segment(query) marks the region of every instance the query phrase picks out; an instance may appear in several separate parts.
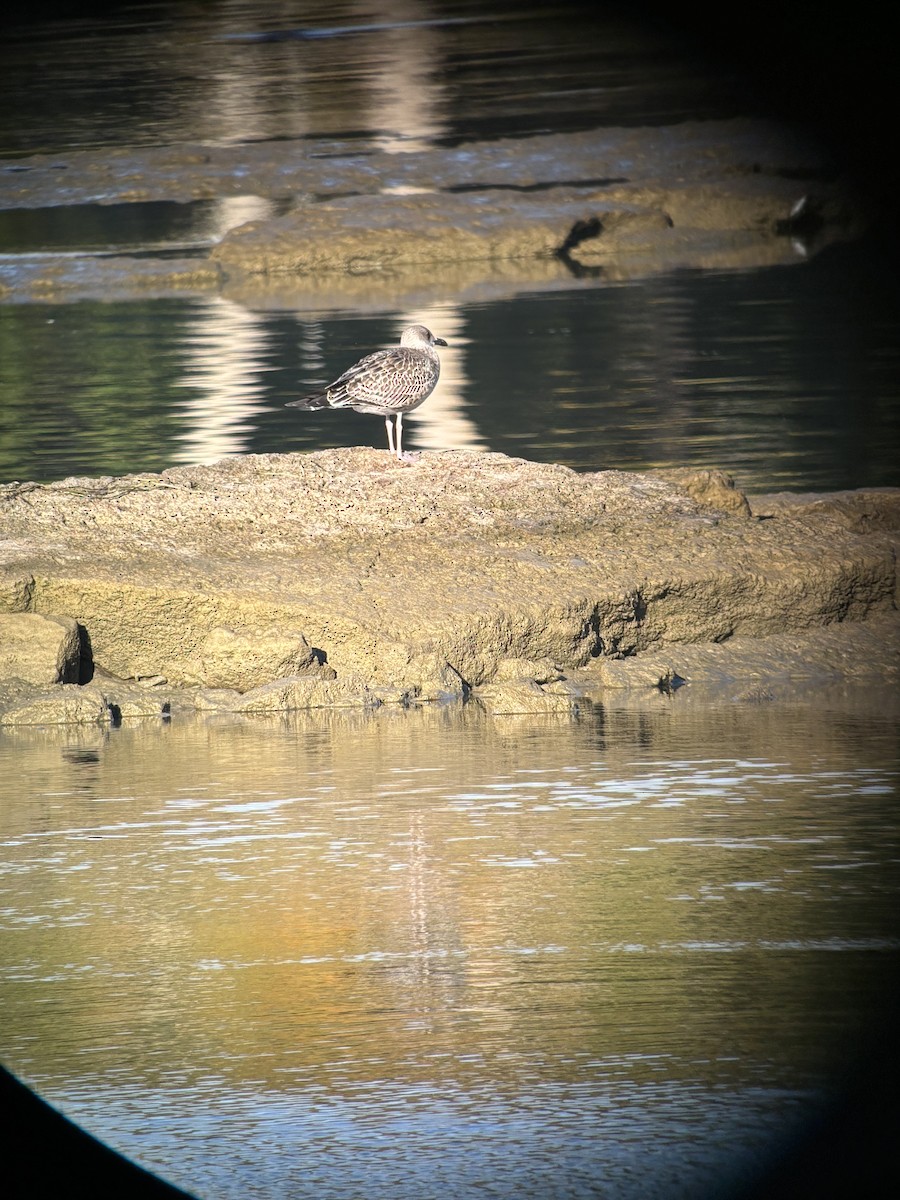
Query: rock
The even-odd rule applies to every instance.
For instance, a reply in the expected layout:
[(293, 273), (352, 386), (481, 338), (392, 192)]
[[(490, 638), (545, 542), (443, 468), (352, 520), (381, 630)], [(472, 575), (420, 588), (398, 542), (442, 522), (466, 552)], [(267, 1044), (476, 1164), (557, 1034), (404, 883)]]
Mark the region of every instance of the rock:
[(751, 681), (763, 688), (809, 680), (821, 682), (862, 680), (868, 678), (894, 682), (900, 679), (900, 612), (886, 611), (863, 623), (835, 623), (803, 632), (775, 633), (765, 638), (736, 637), (723, 643), (682, 645), (619, 660), (598, 659), (582, 677), (583, 685), (591, 691), (591, 678), (602, 688), (670, 691), (682, 683), (698, 686), (727, 686), (739, 681)]
[(170, 692), (136, 683), (121, 682), (104, 682), (98, 684), (114, 721), (148, 717), (168, 717), (172, 710), (172, 697)]
[[(857, 236), (866, 223), (865, 210), (840, 178), (828, 178), (830, 165), (819, 146), (767, 121), (737, 119), (680, 122), (668, 127), (614, 128), (501, 139), (395, 154), (380, 150), (331, 158), (326, 173), (316, 153), (285, 154), (277, 141), (190, 148), (174, 157), (169, 146), (67, 152), (64, 196), (55, 156), (35, 155), (20, 162), (21, 171), (0, 173), (0, 209), (94, 203), (100, 194), (106, 203), (206, 200), (222, 204), (227, 231), (206, 258), (123, 255), (70, 258), (52, 255), (0, 264), (0, 294), (42, 301), (59, 295), (103, 297), (221, 291), (245, 303), (253, 296), (277, 297), (287, 283), (288, 307), (316, 311), (351, 304), (355, 309), (385, 306), (384, 272), (391, 272), (392, 310), (397, 309), (398, 277), (408, 277), (409, 307), (426, 309), (447, 293), (507, 282), (514, 293), (601, 271), (606, 279), (641, 277), (680, 267), (745, 267), (797, 262), (796, 237), (776, 236), (776, 225), (802, 196), (795, 179), (816, 175), (816, 236), (804, 255), (831, 241)], [(227, 228), (228, 201), (245, 179), (253, 179), (255, 218)], [(283, 197), (295, 198), (286, 212)]]
[(364, 680), (355, 675), (345, 679), (330, 680), (309, 676), (296, 676), (292, 678), (274, 680), (245, 694), (234, 704), (234, 711), (245, 713), (277, 713), (301, 709), (331, 707), (360, 706), (377, 703)]
[(661, 691), (672, 690), (677, 679), (683, 678), (672, 664), (678, 658), (650, 653), (651, 654), (619, 659), (609, 659), (599, 660), (594, 666), (592, 674), (600, 688), (627, 689), (657, 689)]
[(754, 497), (754, 507), (758, 514), (770, 517), (779, 516), (793, 516), (828, 517), (846, 529), (864, 534), (877, 529), (894, 530), (900, 529), (900, 489), (874, 488), (855, 491), (845, 491), (823, 494), (797, 493), (778, 493)]
[(67, 617), (12, 612), (0, 614), (0, 679), (18, 678), (34, 684), (77, 683), (79, 679), (81, 652), (81, 644), (77, 622)]
[(695, 500), (700, 504), (721, 511), (749, 518), (751, 517), (751, 509), (746, 495), (736, 488), (733, 476), (722, 471), (690, 468), (669, 468), (652, 472), (661, 478), (673, 483), (682, 488)]
[[(62, 481), (39, 488), (0, 487), (7, 540), (0, 546), (0, 569), (6, 579), (33, 579), (29, 601), (38, 617), (66, 613), (87, 632), (99, 684), (122, 712), (195, 709), (244, 713), (308, 707), (464, 699), (473, 690), (490, 710), (557, 711), (577, 703), (579, 689), (670, 687), (698, 667), (690, 646), (726, 656), (747, 639), (796, 638), (800, 657), (816, 648), (803, 640), (823, 631), (849, 647), (853, 631), (893, 616), (897, 584), (898, 491), (874, 490), (789, 503), (766, 497), (753, 500), (765, 519), (752, 519), (726, 472), (698, 472), (670, 478), (613, 471), (581, 475), (562, 467), (473, 452), (423, 452), (412, 467), (400, 468), (385, 450), (351, 449), (299, 455), (247, 455), (153, 475)], [(146, 701), (128, 680), (158, 679)]]
[(305, 673), (318, 668), (318, 662), (302, 632), (285, 626), (274, 625), (266, 627), (252, 627), (237, 631), (220, 625), (209, 632), (193, 656), (189, 656), (185, 669), (185, 679), (213, 689), (231, 689), (241, 692), (247, 692), (271, 681), (285, 676)]
[(61, 684), (51, 688), (23, 685), (17, 688), (0, 687), (0, 726), (15, 726), (110, 723), (112, 716), (104, 694), (92, 685)]
[(35, 581), (29, 572), (18, 570), (8, 571), (0, 564), (0, 611), (14, 613), (27, 613), (30, 607)]
[(671, 240), (671, 223), (651, 200), (647, 210), (635, 209), (628, 200), (610, 196), (609, 190), (557, 187), (550, 195), (486, 187), (475, 204), (471, 195), (439, 193), (407, 195), (388, 194), (341, 197), (324, 203), (318, 201), (268, 221), (247, 223), (232, 231), (213, 249), (211, 257), (226, 273), (316, 275), (329, 272), (376, 273), (403, 267), (464, 262), (548, 258), (560, 254), (578, 226), (589, 225), (604, 232), (595, 252), (606, 258), (620, 251), (659, 250), (661, 241)]
[(466, 700), (470, 690), (469, 686), (458, 671), (438, 655), (431, 655), (418, 662), (415, 672), (417, 678), (409, 684), (408, 699), (418, 699), (424, 701), (453, 702)]
[(533, 681), (523, 681), (516, 683), (494, 683), (481, 686), (474, 694), (476, 700), (485, 710), (494, 715), (531, 714), (570, 714), (577, 705), (577, 697), (573, 690), (550, 691)]
[(501, 659), (494, 674), (494, 681), (499, 682), (532, 681), (542, 685), (562, 679), (563, 673), (558, 665), (547, 658), (540, 660), (516, 658)]
[(241, 693), (227, 689), (197, 688), (185, 688), (172, 699), (170, 711), (174, 713), (179, 711), (205, 713), (228, 713), (236, 711), (237, 707), (241, 702)]

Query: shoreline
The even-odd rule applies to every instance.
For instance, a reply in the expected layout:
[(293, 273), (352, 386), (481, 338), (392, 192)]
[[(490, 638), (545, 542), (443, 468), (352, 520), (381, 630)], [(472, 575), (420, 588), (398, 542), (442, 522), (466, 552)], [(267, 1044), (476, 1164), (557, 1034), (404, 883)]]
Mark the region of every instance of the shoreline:
[(423, 451), (410, 468), (398, 467), (386, 451), (355, 449), (279, 455), (249, 455), (147, 475), (0, 486), (0, 512), (6, 534), (0, 565), (0, 725), (97, 721), (188, 711), (252, 714), (324, 707), (476, 701), (492, 712), (572, 713), (580, 704), (618, 689), (681, 693), (685, 684), (717, 687), (758, 699), (812, 680), (896, 680), (900, 667), (896, 561), (900, 511), (900, 488), (801, 496), (745, 497), (723, 471), (577, 474), (567, 468), (476, 452)]
[(0, 165), (0, 212), (95, 208), (108, 211), (112, 229), (116, 209), (151, 204), (200, 205), (194, 242), (112, 246), (102, 251), (9, 253), (0, 260), (0, 303), (63, 302), (78, 299), (218, 294), (248, 305), (322, 310), (385, 304), (384, 294), (416, 296), (416, 307), (451, 286), (456, 294), (569, 287), (590, 279), (625, 281), (681, 268), (744, 269), (801, 262), (831, 243), (859, 238), (870, 219), (854, 190), (822, 152), (777, 123), (738, 118), (724, 121), (690, 121), (668, 127), (606, 128), (580, 133), (538, 135), (405, 153), (338, 151), (325, 162), (304, 147), (275, 141), (231, 146), (182, 146), (43, 154)]

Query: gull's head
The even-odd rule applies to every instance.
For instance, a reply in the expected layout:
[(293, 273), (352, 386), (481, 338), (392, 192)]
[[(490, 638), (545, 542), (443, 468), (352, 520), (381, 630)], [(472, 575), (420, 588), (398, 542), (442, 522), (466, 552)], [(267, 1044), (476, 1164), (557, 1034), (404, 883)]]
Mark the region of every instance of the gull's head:
[(422, 325), (414, 325), (404, 329), (400, 341), (401, 346), (419, 349), (429, 349), (435, 346), (447, 347), (447, 342), (435, 336), (429, 329)]

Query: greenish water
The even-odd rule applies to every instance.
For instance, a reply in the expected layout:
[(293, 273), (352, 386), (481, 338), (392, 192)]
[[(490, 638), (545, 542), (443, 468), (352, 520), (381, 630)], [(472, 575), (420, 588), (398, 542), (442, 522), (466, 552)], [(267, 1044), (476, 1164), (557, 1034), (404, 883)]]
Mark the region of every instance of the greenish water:
[[(900, 484), (900, 346), (896, 284), (863, 246), (835, 247), (806, 264), (748, 272), (682, 272), (617, 286), (597, 282), (483, 303), (440, 305), (428, 314), (429, 324), (450, 343), (438, 392), (409, 420), (409, 448), (482, 448), (588, 470), (694, 465), (726, 468), (749, 491), (822, 490)], [(342, 313), (319, 316), (247, 309), (216, 299), (0, 306), (0, 480), (48, 480), (72, 475), (121, 474), (216, 458), (223, 454), (383, 444), (383, 422), (351, 413), (299, 413), (284, 403), (334, 378), (360, 355), (395, 340), (406, 317)]]
[(435, 1197), (451, 1189), (453, 1196), (700, 1197), (761, 1170), (821, 1108), (844, 1065), (860, 1053), (899, 952), (896, 708), (885, 694), (835, 691), (790, 706), (653, 698), (634, 708), (592, 707), (578, 719), (489, 718), (474, 707), (310, 714), (280, 721), (143, 723), (106, 732), (34, 730), (0, 735), (2, 1060), (45, 1096), (110, 1144), (199, 1196)]

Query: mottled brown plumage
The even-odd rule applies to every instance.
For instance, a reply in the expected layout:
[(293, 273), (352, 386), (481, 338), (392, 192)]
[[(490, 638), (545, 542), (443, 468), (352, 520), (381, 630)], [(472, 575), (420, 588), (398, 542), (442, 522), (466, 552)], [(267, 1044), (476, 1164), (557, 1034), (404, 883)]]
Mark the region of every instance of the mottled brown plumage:
[(312, 410), (326, 408), (351, 408), (358, 412), (385, 416), (389, 448), (402, 461), (402, 414), (416, 408), (428, 398), (438, 381), (440, 372), (440, 360), (434, 347), (448, 345), (443, 339), (437, 338), (423, 325), (415, 325), (403, 330), (399, 346), (375, 352), (363, 358), (322, 391), (291, 402), (287, 406)]

